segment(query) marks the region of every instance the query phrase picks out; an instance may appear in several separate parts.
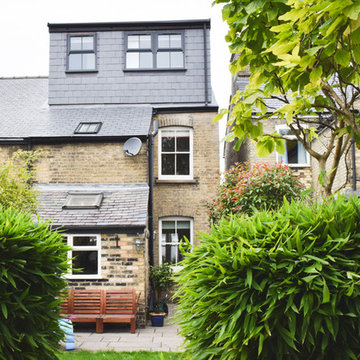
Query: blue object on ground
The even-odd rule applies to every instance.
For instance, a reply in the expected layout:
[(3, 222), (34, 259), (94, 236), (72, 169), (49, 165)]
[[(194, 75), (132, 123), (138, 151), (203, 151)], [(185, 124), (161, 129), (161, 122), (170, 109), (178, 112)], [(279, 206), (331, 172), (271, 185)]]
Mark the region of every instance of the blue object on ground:
[(59, 325), (62, 331), (63, 330), (65, 334), (65, 350), (74, 350), (75, 348), (74, 336), (73, 327), (72, 321), (69, 319), (60, 319), (59, 321)]

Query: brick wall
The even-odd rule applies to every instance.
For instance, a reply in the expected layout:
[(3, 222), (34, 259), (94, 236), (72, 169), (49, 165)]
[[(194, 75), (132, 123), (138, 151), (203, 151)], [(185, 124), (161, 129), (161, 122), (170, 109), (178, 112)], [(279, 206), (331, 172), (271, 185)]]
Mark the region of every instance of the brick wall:
[[(33, 150), (38, 149), (42, 149), (44, 154), (40, 161), (36, 164), (37, 174), (37, 182), (42, 183), (84, 183), (107, 184), (130, 183), (148, 183), (148, 177), (147, 172), (148, 167), (147, 152), (147, 144), (145, 142), (140, 153), (137, 156), (131, 157), (125, 155), (123, 149), (123, 143), (84, 143), (49, 145), (41, 145), (33, 146)], [(0, 149), (0, 159), (5, 159), (10, 157), (12, 153), (19, 148), (15, 146), (2, 146)]]
[[(184, 182), (176, 183), (156, 181), (154, 192), (154, 226), (158, 234), (158, 228), (159, 218), (164, 217), (181, 216), (193, 218), (195, 235), (200, 232), (205, 232), (209, 230), (207, 203), (214, 199), (216, 190), (215, 181), (218, 177), (217, 171), (219, 167), (219, 150), (218, 125), (211, 125), (215, 113), (195, 113), (191, 114), (162, 114), (156, 116), (160, 127), (179, 126), (193, 127), (193, 170), (196, 183), (192, 182), (188, 183)], [(155, 161), (154, 171), (155, 177), (158, 177), (158, 143), (159, 137), (155, 137), (155, 153), (154, 157)], [(156, 236), (154, 247), (155, 261), (157, 264), (159, 252), (158, 236)]]
[[(137, 317), (137, 322), (138, 326), (145, 326), (145, 310), (147, 295), (147, 250), (145, 246), (140, 252), (135, 249), (134, 242), (137, 236), (129, 234), (101, 234), (101, 240), (102, 244), (101, 251), (101, 271), (102, 279), (98, 279), (76, 280), (72, 279), (68, 281), (70, 289), (91, 289), (96, 288), (113, 289), (121, 287), (127, 287), (135, 289), (137, 293), (141, 292)], [(119, 236), (118, 247), (116, 247), (115, 235)], [(144, 240), (143, 233), (139, 236)]]

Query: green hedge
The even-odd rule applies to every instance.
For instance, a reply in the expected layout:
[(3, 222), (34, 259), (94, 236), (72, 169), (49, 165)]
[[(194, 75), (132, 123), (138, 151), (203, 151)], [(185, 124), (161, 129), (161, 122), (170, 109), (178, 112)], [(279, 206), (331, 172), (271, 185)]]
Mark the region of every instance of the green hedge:
[(61, 235), (50, 231), (47, 224), (33, 222), (31, 216), (9, 209), (4, 211), (0, 210), (0, 359), (7, 360), (18, 360), (27, 359), (42, 360), (55, 359), (59, 341), (63, 336), (58, 326), (59, 312), (59, 293), (67, 286), (63, 276), (67, 269), (67, 246), (63, 244)]
[(292, 359), (359, 359), (360, 352), (360, 199), (338, 199), (312, 205), (286, 202), (277, 212), (255, 212), (253, 216), (234, 217), (220, 222), (218, 226), (212, 228), (211, 234), (202, 234), (200, 246), (194, 249), (193, 253), (185, 254), (184, 267), (178, 276), (179, 290), (177, 294), (180, 303), (179, 321), (182, 326), (181, 334), (187, 339), (186, 352), (189, 359)]

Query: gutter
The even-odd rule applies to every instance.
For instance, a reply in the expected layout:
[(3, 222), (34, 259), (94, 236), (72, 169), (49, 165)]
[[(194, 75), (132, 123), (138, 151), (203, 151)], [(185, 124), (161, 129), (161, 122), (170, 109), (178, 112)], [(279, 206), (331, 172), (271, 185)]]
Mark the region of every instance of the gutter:
[(156, 119), (153, 124), (154, 124), (154, 130), (149, 132), (148, 149), (149, 158), (148, 156), (149, 166), (149, 192), (148, 213), (148, 217), (149, 239), (149, 246), (148, 250), (149, 254), (149, 262), (150, 266), (154, 266), (154, 236), (153, 205), (153, 201), (154, 179), (154, 138), (158, 132), (158, 122)]

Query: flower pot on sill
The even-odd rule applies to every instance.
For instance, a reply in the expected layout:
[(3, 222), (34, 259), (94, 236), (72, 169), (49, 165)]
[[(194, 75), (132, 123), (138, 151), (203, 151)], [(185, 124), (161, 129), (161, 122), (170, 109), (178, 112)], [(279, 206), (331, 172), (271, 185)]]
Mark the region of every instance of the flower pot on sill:
[(166, 313), (150, 313), (151, 321), (152, 326), (157, 327), (162, 327), (164, 324), (164, 318), (166, 315)]

